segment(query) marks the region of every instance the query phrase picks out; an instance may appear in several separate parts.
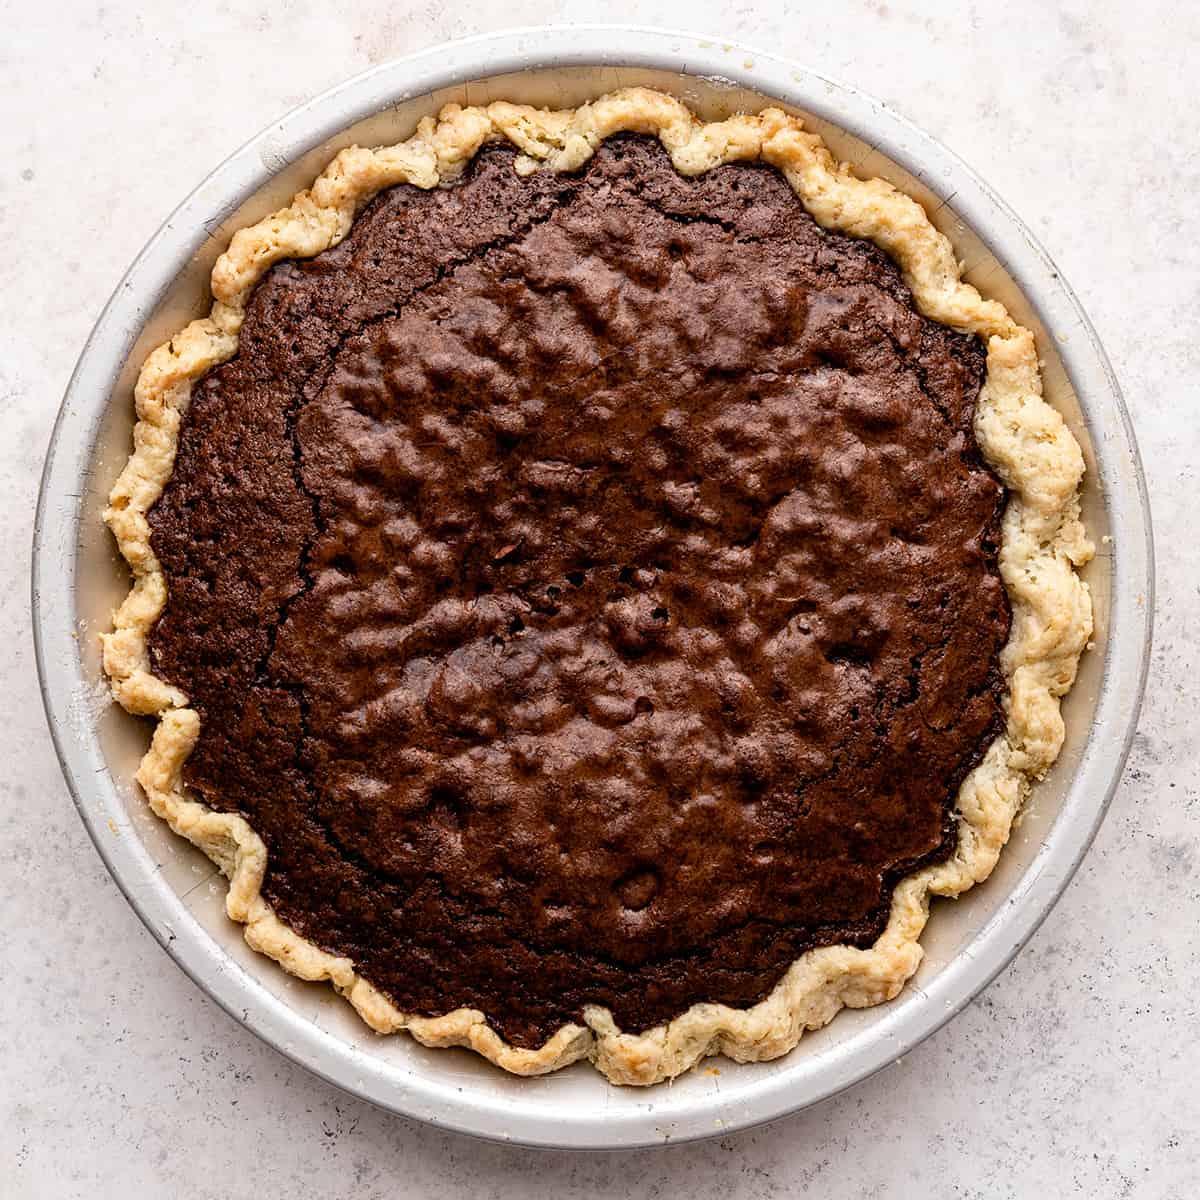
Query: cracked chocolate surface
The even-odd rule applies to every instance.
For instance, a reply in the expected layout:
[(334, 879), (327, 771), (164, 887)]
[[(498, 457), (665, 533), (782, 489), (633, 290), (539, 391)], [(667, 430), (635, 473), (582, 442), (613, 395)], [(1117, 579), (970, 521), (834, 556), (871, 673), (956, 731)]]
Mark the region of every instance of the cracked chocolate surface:
[(269, 847), (264, 893), (285, 921), (324, 948), (346, 956), (403, 1010), (428, 1015), (474, 1006), (513, 1044), (534, 1046), (592, 1002), (610, 1007), (621, 1026), (639, 1031), (705, 1000), (744, 1006), (762, 998), (803, 950), (828, 943), (870, 944), (883, 927), (896, 879), (953, 849), (956, 788), (1000, 727), (998, 652), (1008, 635), (1009, 609), (995, 564), (1003, 490), (979, 457), (970, 427), (984, 365), (980, 343), (919, 317), (895, 266), (870, 243), (820, 231), (773, 169), (742, 163), (684, 180), (655, 142), (610, 139), (580, 175), (516, 175), (510, 149), (485, 148), (458, 185), (429, 193), (402, 185), (378, 196), (336, 249), (275, 267), (254, 292), (236, 357), (196, 386), (172, 478), (150, 519), (170, 598), (150, 641), (154, 670), (186, 690), (203, 723), (185, 778), (215, 808), (244, 814)]

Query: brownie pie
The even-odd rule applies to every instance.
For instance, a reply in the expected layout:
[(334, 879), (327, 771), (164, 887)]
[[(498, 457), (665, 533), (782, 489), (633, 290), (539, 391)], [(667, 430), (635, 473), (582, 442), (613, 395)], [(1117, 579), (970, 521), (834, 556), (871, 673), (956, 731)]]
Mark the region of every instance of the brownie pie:
[(154, 809), (213, 856), (232, 881), (229, 908), (253, 944), (306, 978), (330, 978), (375, 1028), (478, 1049), (507, 1069), (532, 1074), (587, 1056), (616, 1082), (653, 1083), (711, 1053), (771, 1058), (841, 1008), (891, 997), (917, 966), (929, 894), (958, 894), (989, 872), (1028, 788), (1062, 742), (1058, 706), (1091, 628), (1089, 595), (1074, 570), (1091, 552), (1078, 518), (1079, 447), (1040, 393), (1033, 336), (962, 280), (952, 250), (914, 202), (882, 181), (858, 181), (795, 119), (774, 110), (706, 126), (670, 97), (634, 89), (564, 114), (504, 105), (446, 111), (396, 148), (346, 151), (292, 207), (237, 235), (214, 273), (214, 311), (151, 356), (139, 385), (140, 443), (106, 514), (137, 580), (105, 649), (118, 700), (160, 721), (140, 777)]

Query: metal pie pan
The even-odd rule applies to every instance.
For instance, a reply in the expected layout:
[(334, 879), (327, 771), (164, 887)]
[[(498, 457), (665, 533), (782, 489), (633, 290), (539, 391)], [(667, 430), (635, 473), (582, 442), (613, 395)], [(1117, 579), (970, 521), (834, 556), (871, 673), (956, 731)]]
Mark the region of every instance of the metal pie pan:
[[(541, 1146), (615, 1148), (693, 1139), (761, 1123), (829, 1096), (894, 1062), (959, 1011), (1005, 966), (1038, 926), (1073, 874), (1105, 813), (1132, 738), (1147, 668), (1152, 606), (1152, 551), (1148, 507), (1134, 437), (1110, 366), (1076, 298), (1026, 228), (959, 159), (883, 105), (851, 88), (769, 55), (688, 34), (624, 27), (527, 29), (457, 42), (375, 68), (291, 112), (229, 157), (184, 201), (133, 263), (95, 326), (69, 385), (48, 451), (35, 526), (33, 612), (38, 665), (50, 727), (75, 804), (112, 875), (151, 932), (191, 978), (236, 1019), (294, 1060), (337, 1086), (392, 1111), (479, 1136)], [(471, 103), (502, 97), (558, 107), (634, 82), (671, 90), (709, 119), (775, 102), (800, 112), (858, 172), (886, 176), (918, 198), (953, 241), (971, 279), (1038, 331), (1048, 393), (1079, 438), (1089, 465), (1083, 509), (1100, 551), (1086, 573), (1096, 600), (1097, 635), (1064, 710), (1069, 735), (1059, 762), (1041, 786), (991, 879), (954, 904), (935, 902), (922, 969), (896, 1001), (873, 1009), (844, 1012), (782, 1060), (742, 1066), (715, 1058), (666, 1087), (618, 1090), (584, 1064), (535, 1080), (510, 1077), (467, 1052), (425, 1049), (404, 1036), (378, 1038), (324, 985), (304, 984), (249, 950), (223, 912), (224, 887), (209, 861), (151, 817), (131, 780), (150, 726), (115, 710), (102, 683), (96, 637), (129, 584), (98, 514), (130, 447), (132, 379), (146, 351), (206, 307), (206, 273), (234, 230), (281, 205), (347, 143), (381, 144), (408, 136), (419, 117), (452, 100)]]

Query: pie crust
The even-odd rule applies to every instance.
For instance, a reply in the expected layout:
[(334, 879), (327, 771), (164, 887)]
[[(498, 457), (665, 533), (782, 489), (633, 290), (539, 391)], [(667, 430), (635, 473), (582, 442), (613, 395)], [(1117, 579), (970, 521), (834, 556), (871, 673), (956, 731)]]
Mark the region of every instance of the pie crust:
[[(114, 697), (130, 713), (157, 717), (156, 731), (136, 775), (154, 812), (208, 855), (228, 879), (227, 914), (244, 925), (246, 942), (305, 980), (328, 980), (380, 1034), (405, 1029), (426, 1046), (467, 1046), (515, 1075), (541, 1074), (585, 1058), (616, 1084), (650, 1084), (679, 1075), (705, 1056), (720, 1053), (740, 1062), (776, 1058), (794, 1047), (805, 1030), (823, 1027), (843, 1006), (866, 1007), (894, 998), (918, 967), (930, 895), (955, 897), (989, 876), (1032, 785), (1054, 762), (1064, 737), (1059, 700), (1070, 687), (1093, 628), (1089, 589), (1076, 572), (1094, 553), (1080, 519), (1078, 491), (1085, 467), (1080, 449), (1059, 413), (1043, 399), (1035, 338), (998, 304), (962, 281), (953, 248), (918, 203), (882, 179), (859, 180), (796, 118), (774, 108), (704, 125), (676, 98), (635, 87), (608, 94), (575, 110), (545, 111), (500, 101), (483, 108), (448, 105), (405, 142), (381, 149), (346, 148), (291, 205), (236, 233), (212, 272), (213, 309), (149, 354), (137, 381), (134, 451), (112, 490), (104, 516), (133, 575), (133, 586), (101, 642)], [(800, 955), (764, 1001), (743, 1010), (704, 1002), (641, 1034), (622, 1033), (604, 1007), (586, 1007), (583, 1024), (566, 1024), (537, 1049), (518, 1048), (502, 1040), (478, 1010), (462, 1008), (434, 1018), (404, 1014), (356, 971), (353, 961), (323, 951), (283, 924), (261, 894), (267, 847), (243, 817), (214, 811), (186, 794), (181, 770), (199, 735), (200, 719), (183, 693), (152, 674), (147, 639), (168, 598), (166, 580), (150, 544), (149, 512), (170, 476), (192, 386), (207, 371), (234, 356), (249, 294), (268, 269), (281, 259), (313, 256), (344, 239), (360, 209), (379, 191), (403, 182), (427, 189), (455, 180), (484, 143), (505, 138), (517, 147), (517, 172), (577, 170), (602, 140), (620, 131), (657, 135), (679, 173), (690, 177), (732, 161), (760, 159), (780, 170), (806, 209), (822, 227), (871, 240), (896, 261), (922, 315), (985, 341), (986, 373), (975, 414), (975, 437), (987, 462), (1009, 490), (998, 563), (1012, 609), (1011, 634), (1002, 654), (1006, 727), (964, 782), (957, 797), (958, 845), (949, 860), (912, 872), (895, 887), (887, 928), (872, 947), (826, 946)]]

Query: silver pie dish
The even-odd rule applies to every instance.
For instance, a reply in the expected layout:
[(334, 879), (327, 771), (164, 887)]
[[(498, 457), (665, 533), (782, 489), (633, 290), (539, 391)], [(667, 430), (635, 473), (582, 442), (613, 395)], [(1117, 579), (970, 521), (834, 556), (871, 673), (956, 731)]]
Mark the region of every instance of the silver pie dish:
[[(959, 160), (877, 102), (798, 67), (739, 47), (661, 31), (596, 27), (533, 30), (468, 40), (379, 67), (295, 110), (229, 158), (181, 205), (132, 265), (95, 327), (67, 391), (48, 453), (35, 531), (33, 603), (38, 662), (51, 730), (77, 807), (114, 877), (149, 928), (185, 971), (233, 1016), (289, 1056), (340, 1087), (391, 1110), (483, 1136), (545, 1146), (620, 1147), (696, 1138), (755, 1124), (816, 1102), (894, 1061), (955, 1014), (1011, 960), (1059, 897), (1101, 822), (1133, 735), (1148, 660), (1153, 578), (1148, 507), (1134, 440), (1112, 371), (1076, 299), (1026, 229)], [(1039, 335), (1047, 396), (1063, 414), (1087, 457), (1083, 516), (1100, 552), (1085, 573), (1096, 603), (1096, 641), (1064, 706), (1068, 740), (988, 882), (954, 904), (936, 904), (919, 973), (896, 1001), (878, 1008), (845, 1012), (781, 1060), (691, 1072), (666, 1089), (616, 1089), (582, 1065), (537, 1080), (510, 1077), (463, 1051), (429, 1050), (405, 1038), (379, 1039), (328, 987), (303, 983), (249, 950), (222, 908), (223, 883), (212, 864), (150, 815), (132, 780), (150, 728), (109, 703), (96, 638), (129, 585), (99, 512), (130, 447), (133, 378), (147, 351), (204, 308), (208, 272), (232, 232), (283, 204), (344, 145), (395, 143), (446, 102), (477, 103), (499, 98), (562, 108), (630, 83), (671, 91), (709, 118), (774, 103), (800, 111), (836, 154), (864, 174), (884, 176), (921, 201), (968, 266), (967, 275)]]

